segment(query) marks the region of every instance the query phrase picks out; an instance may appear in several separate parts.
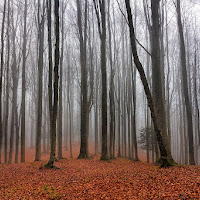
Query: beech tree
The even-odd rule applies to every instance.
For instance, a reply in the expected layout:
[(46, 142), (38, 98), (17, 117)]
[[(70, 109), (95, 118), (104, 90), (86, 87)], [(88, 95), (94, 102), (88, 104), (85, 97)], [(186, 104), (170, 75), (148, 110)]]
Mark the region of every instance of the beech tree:
[(182, 72), (182, 83), (184, 98), (186, 108), (187, 120), (188, 133), (189, 143), (189, 162), (191, 165), (195, 165), (194, 155), (193, 129), (192, 115), (191, 104), (189, 99), (188, 88), (187, 69), (186, 64), (186, 60), (185, 45), (183, 31), (182, 23), (181, 19), (180, 0), (177, 0), (177, 18), (178, 26), (180, 41), (181, 62)]
[(108, 159), (107, 142), (107, 77), (106, 72), (107, 74), (106, 67), (106, 18), (105, 1), (103, 0), (99, 0), (99, 2), (95, 0), (93, 0), (97, 18), (98, 25), (98, 29), (101, 42), (101, 62), (102, 88), (102, 124), (101, 122), (102, 128), (102, 145), (101, 160), (106, 160)]
[[(52, 49), (51, 22), (52, 24), (51, 15), (51, 0), (49, 0), (48, 2), (47, 0), (48, 24), (48, 35), (49, 55), (49, 102), (50, 122), (50, 132), (51, 142), (50, 157), (48, 162), (45, 166), (45, 167), (50, 168), (55, 168), (54, 163), (55, 159), (56, 143), (56, 121), (57, 117), (58, 99), (58, 82), (59, 78), (58, 73), (60, 56), (59, 43), (59, 37), (60, 39), (59, 32), (59, 1), (57, 0), (54, 1), (54, 6), (55, 26), (55, 45), (54, 66), (54, 73), (52, 73), (53, 65), (52, 58)], [(54, 79), (53, 90), (52, 89), (52, 85), (53, 79), (52, 75), (54, 75)]]
[(1, 156), (2, 144), (3, 132), (2, 113), (2, 81), (3, 77), (4, 63), (4, 36), (5, 24), (6, 8), (6, 2), (8, 1), (4, 0), (3, 18), (2, 21), (1, 38), (1, 64), (0, 85), (0, 164), (1, 162)]
[(160, 166), (164, 167), (172, 165), (174, 162), (172, 158), (167, 153), (166, 147), (165, 147), (163, 139), (161, 132), (162, 129), (160, 127), (161, 125), (159, 124), (157, 112), (149, 87), (144, 70), (138, 56), (136, 45), (134, 29), (133, 24), (132, 14), (129, 0), (125, 0), (126, 7), (128, 18), (129, 25), (130, 35), (132, 50), (134, 61), (136, 67), (139, 72), (142, 83), (144, 87), (145, 92), (147, 99), (148, 105), (151, 112), (151, 116), (154, 124), (154, 128), (156, 133), (157, 139), (159, 146), (161, 157), (161, 161), (162, 165)]

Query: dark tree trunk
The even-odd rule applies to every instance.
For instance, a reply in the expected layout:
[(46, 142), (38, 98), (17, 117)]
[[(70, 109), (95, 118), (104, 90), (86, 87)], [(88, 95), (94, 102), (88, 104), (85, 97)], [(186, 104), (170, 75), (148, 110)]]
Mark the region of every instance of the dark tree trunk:
[(43, 11), (41, 19), (40, 18), (40, 11), (41, 7), (40, 6), (40, 2), (38, 5), (38, 23), (39, 27), (38, 34), (39, 48), (38, 57), (38, 99), (37, 110), (37, 114), (36, 139), (36, 148), (35, 161), (40, 161), (41, 159), (41, 138), (42, 120), (42, 105), (43, 87), (43, 58), (44, 40), (44, 2), (43, 0)]
[(82, 21), (81, 10), (80, 0), (77, 0), (77, 13), (78, 25), (79, 33), (80, 49), (80, 53), (81, 73), (81, 142), (80, 153), (78, 157), (79, 158), (88, 158), (88, 147), (87, 149), (88, 143), (88, 131), (87, 127), (88, 123), (88, 118), (87, 116), (89, 111), (88, 111), (87, 92), (87, 78), (86, 59), (86, 42), (87, 18), (87, 0), (85, 0), (85, 25), (84, 30), (85, 35), (83, 35), (82, 25)]
[(106, 15), (105, 4), (105, 0), (99, 1), (99, 7), (100, 9), (98, 11), (98, 8), (96, 0), (93, 0), (95, 8), (97, 18), (98, 22), (98, 27), (101, 43), (101, 64), (102, 84), (102, 108), (101, 112), (102, 116), (102, 120), (101, 124), (102, 128), (102, 143), (101, 160), (106, 160), (108, 159), (107, 142), (107, 79), (106, 60)]
[[(19, 145), (19, 129), (20, 131), (19, 126), (18, 118), (17, 103), (17, 102), (16, 103), (15, 110), (15, 123), (16, 135), (16, 139), (15, 143), (16, 141), (15, 148), (16, 146), (15, 155), (15, 163), (18, 163), (18, 159)], [(16, 100), (17, 101), (17, 98), (16, 96)]]
[(112, 160), (115, 156), (115, 152), (113, 151), (114, 143), (114, 130), (115, 126), (114, 121), (114, 117), (115, 113), (114, 108), (114, 73), (113, 64), (112, 47), (111, 40), (112, 40), (111, 36), (111, 32), (110, 15), (110, 0), (108, 3), (108, 24), (109, 42), (109, 58), (111, 70), (110, 85), (110, 93), (109, 91), (110, 99), (110, 145), (109, 147), (110, 157)]
[[(50, 101), (49, 105), (51, 104), (53, 106), (49, 108), (51, 117), (50, 124), (51, 144), (50, 157), (48, 162), (45, 166), (45, 167), (50, 168), (55, 168), (54, 163), (55, 159), (56, 143), (56, 121), (57, 117), (58, 97), (58, 88), (59, 74), (58, 76), (59, 68), (59, 61), (60, 57), (59, 48), (59, 1), (55, 0), (54, 3), (55, 26), (55, 53), (54, 57), (55, 61), (54, 68), (54, 80), (53, 91), (54, 95), (52, 96), (52, 85), (50, 85), (51, 82), (52, 84), (52, 72), (49, 71), (50, 75), (49, 76), (50, 80), (49, 81), (49, 88), (51, 91), (49, 91), (49, 101)], [(51, 21), (51, 1), (48, 1), (48, 24), (49, 44), (49, 67), (52, 71), (52, 52), (50, 48), (51, 46), (52, 48), (51, 41), (51, 30), (50, 32), (51, 26), (50, 27)], [(52, 99), (53, 100), (53, 104), (50, 103), (52, 103)]]
[(138, 154), (137, 140), (136, 131), (136, 72), (135, 68), (133, 71), (133, 64), (131, 64), (131, 68), (132, 82), (132, 89), (133, 87), (132, 95), (132, 99), (133, 99), (132, 103), (133, 107), (132, 116), (132, 139), (134, 147), (135, 159), (135, 161), (139, 161)]

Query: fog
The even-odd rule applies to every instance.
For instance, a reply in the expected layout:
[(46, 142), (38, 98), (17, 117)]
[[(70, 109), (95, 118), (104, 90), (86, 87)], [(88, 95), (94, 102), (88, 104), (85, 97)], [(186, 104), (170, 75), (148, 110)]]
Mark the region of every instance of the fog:
[[(50, 155), (49, 163), (57, 157), (59, 159), (63, 158), (63, 152), (70, 152), (70, 157), (73, 157), (73, 150), (77, 145), (80, 150), (79, 158), (87, 158), (91, 154), (101, 154), (101, 159), (124, 157), (134, 160), (138, 160), (138, 152), (145, 152), (147, 162), (156, 162), (162, 155), (154, 122), (158, 122), (158, 126), (168, 156), (176, 162), (182, 164), (199, 164), (200, 128), (199, 124), (200, 70), (200, 34), (200, 11), (200, 3), (196, 0), (159, 0), (157, 11), (151, 4), (151, 0), (144, 0), (130, 1), (138, 57), (144, 70), (152, 98), (157, 120), (152, 119), (152, 110), (149, 110), (141, 76), (136, 65), (130, 35), (131, 26), (127, 14), (127, 8), (124, 0), (97, 1), (93, 0), (59, 0), (59, 6), (48, 0), (27, 0), (23, 1), (11, 0), (0, 0), (1, 56), (0, 93), (1, 102), (0, 109), (0, 162), (25, 162), (26, 149), (30, 148), (35, 150), (35, 160), (41, 160), (41, 154), (46, 153)], [(180, 13), (178, 7), (178, 1), (180, 5)]]

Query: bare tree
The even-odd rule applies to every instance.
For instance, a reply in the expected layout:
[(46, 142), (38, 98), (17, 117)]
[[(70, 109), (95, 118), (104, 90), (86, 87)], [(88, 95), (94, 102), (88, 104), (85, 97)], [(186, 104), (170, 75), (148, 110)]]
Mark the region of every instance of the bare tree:
[(7, 150), (8, 152), (7, 145), (7, 140), (8, 134), (7, 136), (8, 130), (8, 125), (9, 109), (9, 91), (10, 85), (9, 87), (10, 82), (9, 79), (10, 75), (9, 77), (10, 63), (10, 34), (9, 36), (10, 28), (10, 0), (8, 0), (7, 6), (8, 5), (7, 22), (7, 72), (6, 77), (7, 81), (6, 86), (6, 106), (5, 113), (6, 111), (5, 117), (4, 134), (5, 135), (4, 138), (4, 163), (7, 163)]
[(62, 129), (62, 112), (63, 114), (62, 110), (63, 102), (62, 104), (63, 90), (63, 67), (64, 45), (65, 38), (64, 37), (64, 12), (65, 10), (64, 1), (62, 1), (62, 13), (61, 18), (62, 16), (61, 25), (62, 29), (61, 34), (61, 48), (60, 65), (60, 78), (59, 95), (59, 108), (58, 127), (59, 127), (58, 132), (58, 159), (62, 159), (63, 158), (62, 153), (62, 134), (63, 136)]
[(88, 158), (88, 131), (87, 127), (88, 121), (88, 106), (87, 97), (88, 93), (87, 84), (87, 72), (86, 63), (87, 65), (86, 56), (87, 34), (87, 0), (85, 0), (85, 14), (84, 19), (85, 17), (84, 26), (84, 32), (82, 26), (82, 11), (81, 7), (80, 0), (77, 0), (77, 15), (79, 35), (80, 47), (80, 53), (81, 73), (81, 142), (80, 153), (78, 157), (79, 158)]
[(1, 158), (2, 142), (3, 135), (2, 118), (2, 81), (3, 75), (4, 59), (4, 37), (5, 23), (6, 7), (6, 0), (4, 0), (3, 18), (2, 21), (1, 38), (1, 66), (0, 83), (0, 164), (1, 162)]
[(26, 83), (26, 79), (25, 74), (26, 64), (27, 54), (26, 56), (27, 42), (27, 0), (25, 0), (24, 11), (24, 25), (23, 42), (23, 47), (22, 54), (23, 58), (22, 71), (22, 95), (21, 112), (21, 162), (25, 162), (25, 101)]
[(101, 160), (106, 160), (108, 159), (107, 142), (107, 77), (106, 72), (107, 74), (106, 67), (106, 18), (105, 1), (103, 0), (99, 0), (99, 2), (96, 1), (98, 0), (93, 0), (97, 18), (98, 25), (98, 29), (101, 42), (101, 64), (102, 84), (102, 124), (101, 122), (102, 128), (102, 145)]
[(38, 2), (38, 14), (37, 18), (38, 22), (38, 37), (39, 45), (38, 43), (39, 48), (38, 55), (38, 94), (37, 113), (37, 117), (36, 136), (36, 148), (35, 161), (40, 161), (41, 159), (41, 136), (42, 118), (42, 105), (43, 87), (43, 60), (44, 42), (44, 32), (45, 6), (45, 1), (43, 1), (43, 10), (41, 14), (41, 6), (39, 0)]
[(151, 116), (154, 124), (154, 128), (156, 133), (157, 139), (158, 142), (161, 155), (161, 163), (162, 163), (161, 167), (164, 167), (172, 165), (174, 163), (173, 159), (168, 156), (167, 152), (161, 133), (162, 128), (161, 130), (158, 120), (158, 118), (156, 108), (154, 104), (150, 90), (148, 84), (142, 65), (138, 57), (136, 45), (134, 29), (133, 24), (132, 14), (129, 0), (125, 0), (126, 8), (128, 17), (130, 36), (131, 40), (132, 52), (134, 59), (135, 64), (137, 69), (139, 72), (141, 80), (142, 81), (145, 92), (147, 99), (148, 105), (150, 109), (151, 113)]
[[(54, 163), (55, 159), (56, 143), (56, 121), (57, 117), (58, 97), (58, 82), (59, 78), (58, 74), (59, 70), (59, 62), (60, 58), (59, 45), (59, 37), (60, 39), (59, 32), (59, 1), (57, 0), (54, 1), (54, 6), (55, 26), (55, 41), (54, 70), (54, 82), (53, 91), (52, 90), (52, 85), (50, 85), (52, 82), (52, 71), (50, 73), (50, 70), (52, 70), (52, 56), (51, 47), (52, 47), (51, 38), (51, 0), (47, 1), (48, 19), (48, 32), (49, 52), (49, 101), (49, 105), (52, 107), (49, 107), (50, 113), (50, 126), (51, 144), (50, 157), (48, 162), (45, 166), (45, 167), (50, 168), (55, 168)], [(52, 97), (52, 91), (54, 94)]]
[(181, 62), (182, 72), (182, 83), (184, 98), (186, 108), (187, 120), (188, 131), (189, 145), (189, 162), (191, 165), (195, 165), (194, 154), (194, 150), (193, 133), (193, 129), (192, 114), (191, 103), (189, 99), (188, 89), (188, 85), (186, 61), (185, 45), (183, 31), (182, 23), (181, 19), (180, 0), (177, 0), (177, 18), (178, 26), (180, 41)]

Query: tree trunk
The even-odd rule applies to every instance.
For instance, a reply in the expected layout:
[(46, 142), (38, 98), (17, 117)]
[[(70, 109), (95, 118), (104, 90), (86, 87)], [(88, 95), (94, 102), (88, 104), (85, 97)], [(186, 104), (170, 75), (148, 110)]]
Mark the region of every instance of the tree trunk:
[(63, 71), (63, 62), (64, 46), (64, 6), (62, 1), (62, 31), (61, 33), (62, 37), (61, 42), (62, 40), (61, 45), (61, 50), (60, 67), (60, 79), (59, 96), (59, 115), (58, 120), (59, 118), (58, 122), (59, 126), (57, 127), (59, 127), (58, 134), (58, 159), (62, 159), (63, 158), (62, 153), (62, 134), (63, 136), (62, 130), (63, 132), (62, 125), (62, 103), (63, 91), (62, 87)]
[(147, 99), (148, 105), (150, 109), (151, 113), (151, 116), (154, 124), (154, 128), (156, 133), (157, 139), (158, 142), (161, 155), (161, 160), (162, 164), (161, 167), (164, 167), (172, 165), (174, 161), (168, 155), (163, 140), (161, 133), (161, 128), (160, 130), (158, 119), (156, 110), (152, 97), (148, 84), (142, 65), (138, 57), (135, 39), (135, 36), (133, 24), (131, 9), (129, 0), (125, 0), (127, 13), (128, 17), (129, 27), (131, 43), (132, 48), (132, 52), (134, 59), (135, 64), (137, 69), (139, 72), (141, 80), (142, 81), (145, 92)]
[(44, 2), (43, 5), (43, 11), (41, 19), (40, 18), (40, 2), (38, 5), (38, 19), (39, 29), (38, 38), (39, 42), (38, 63), (38, 92), (37, 117), (36, 142), (36, 148), (35, 161), (40, 161), (41, 159), (41, 137), (42, 119), (42, 105), (43, 87), (43, 58), (44, 40)]
[[(11, 163), (12, 161), (13, 148), (14, 136), (15, 129), (16, 125), (18, 125), (15, 120), (16, 120), (17, 117), (15, 116), (18, 116), (17, 111), (17, 98), (18, 80), (18, 72), (19, 74), (17, 67), (16, 49), (15, 41), (16, 39), (16, 34), (14, 24), (13, 18), (12, 20), (12, 37), (13, 55), (13, 62), (11, 66), (12, 74), (12, 80), (13, 84), (12, 91), (12, 111), (11, 118), (10, 141), (9, 159), (8, 163)], [(16, 134), (16, 154), (18, 158), (18, 152), (17, 154), (18, 148), (18, 144), (17, 135), (17, 131)], [(15, 161), (19, 159), (17, 158), (16, 158)]]
[(1, 38), (1, 66), (0, 83), (0, 164), (1, 162), (1, 158), (2, 142), (3, 135), (2, 118), (2, 81), (3, 75), (4, 59), (4, 36), (5, 22), (6, 6), (6, 0), (4, 0), (4, 4), (3, 15), (2, 23)]
[[(84, 35), (83, 34), (82, 25), (82, 21), (80, 0), (77, 0), (77, 14), (79, 34), (80, 48), (80, 53), (81, 73), (81, 142), (80, 153), (78, 157), (79, 158), (88, 158), (88, 151), (87, 146), (88, 140), (87, 142), (88, 134), (87, 130), (88, 131), (87, 127), (88, 123), (88, 119), (87, 114), (88, 116), (87, 88), (87, 78), (86, 59), (86, 35)], [(87, 26), (87, 0), (85, 0), (85, 22), (84, 33), (86, 34)]]
[(152, 41), (151, 45), (152, 67), (152, 82), (153, 96), (155, 100), (156, 110), (157, 110), (158, 122), (161, 129), (163, 141), (167, 151), (168, 157), (172, 159), (171, 153), (168, 136), (167, 134), (166, 115), (165, 109), (164, 98), (163, 93), (164, 95), (163, 87), (162, 68), (160, 64), (161, 62), (160, 43), (158, 38), (160, 38), (160, 34), (159, 11), (159, 7), (160, 1), (155, 1), (151, 0), (152, 20)]
[[(93, 0), (94, 5), (98, 22), (98, 26), (99, 34), (101, 42), (101, 65), (102, 85), (102, 108), (101, 112), (102, 116), (102, 120), (101, 124), (102, 128), (102, 143), (101, 160), (106, 160), (108, 159), (107, 142), (107, 79), (106, 60), (106, 15), (105, 4), (105, 0), (99, 1), (99, 8), (98, 10), (97, 1), (95, 0)], [(100, 11), (100, 13), (99, 14), (99, 9)]]
[(22, 71), (22, 94), (21, 111), (21, 162), (25, 162), (25, 117), (26, 119), (25, 112), (25, 101), (26, 83), (25, 71), (26, 67), (26, 54), (27, 36), (27, 4), (27, 0), (25, 0), (24, 15), (24, 25), (23, 42), (23, 47), (22, 54), (23, 58)]
[(4, 129), (5, 127), (4, 134), (4, 163), (7, 163), (7, 153), (8, 149), (7, 149), (8, 127), (9, 108), (9, 83), (10, 85), (9, 76), (10, 54), (10, 34), (9, 36), (10, 28), (10, 0), (8, 0), (8, 7), (7, 22), (8, 26), (7, 27), (7, 57), (8, 55), (7, 60), (7, 65), (6, 82), (7, 80), (6, 87), (6, 109), (5, 122)]
[[(54, 163), (55, 159), (56, 143), (56, 121), (57, 117), (58, 97), (58, 87), (59, 75), (58, 77), (60, 53), (59, 52), (59, 1), (55, 0), (54, 3), (55, 26), (55, 53), (54, 57), (55, 61), (54, 70), (54, 83), (53, 87), (54, 89), (53, 91), (54, 95), (52, 96), (52, 85), (50, 85), (51, 82), (52, 84), (52, 72), (49, 71), (50, 75), (49, 74), (49, 93), (49, 100), (52, 107), (49, 108), (51, 117), (50, 118), (50, 128), (51, 140), (51, 144), (50, 157), (48, 162), (45, 166), (45, 167), (50, 168), (55, 168)], [(52, 47), (51, 42), (51, 30), (50, 32), (51, 26), (50, 27), (51, 21), (51, 1), (48, 1), (48, 24), (49, 44), (49, 67), (52, 71), (52, 53), (50, 47)], [(52, 98), (53, 96), (53, 104), (51, 104), (52, 102)]]
[(177, 14), (178, 26), (180, 41), (181, 62), (182, 72), (182, 84), (184, 97), (186, 109), (187, 119), (188, 132), (189, 144), (189, 161), (190, 165), (195, 165), (194, 154), (194, 149), (193, 134), (193, 130), (192, 113), (191, 104), (189, 99), (188, 88), (187, 72), (186, 65), (186, 58), (185, 45), (183, 33), (183, 29), (181, 19), (180, 0), (177, 0)]
[(110, 100), (110, 145), (109, 147), (110, 157), (112, 160), (115, 156), (113, 151), (114, 141), (114, 126), (115, 128), (114, 119), (114, 114), (115, 116), (114, 107), (114, 74), (112, 52), (112, 47), (111, 40), (112, 40), (111, 36), (111, 32), (110, 15), (110, 0), (108, 3), (108, 24), (109, 42), (109, 58), (111, 70), (110, 81), (110, 90), (109, 94)]

